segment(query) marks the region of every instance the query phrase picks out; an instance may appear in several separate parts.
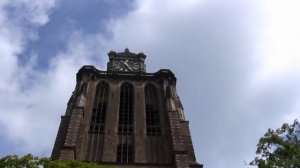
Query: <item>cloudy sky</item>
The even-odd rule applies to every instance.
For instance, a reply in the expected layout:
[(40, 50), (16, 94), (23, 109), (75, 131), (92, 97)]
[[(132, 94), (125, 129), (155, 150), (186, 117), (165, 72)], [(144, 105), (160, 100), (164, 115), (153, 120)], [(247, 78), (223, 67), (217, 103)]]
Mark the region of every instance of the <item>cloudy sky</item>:
[(107, 53), (111, 50), (122, 51), (127, 47), (133, 52), (144, 52), (147, 56), (146, 62), (148, 72), (154, 72), (162, 68), (169, 68), (176, 74), (178, 91), (185, 109), (186, 117), (189, 121), (198, 162), (203, 163), (206, 168), (241, 168), (254, 157), (258, 139), (270, 128), (278, 128), (284, 122), (290, 122), (299, 117), (300, 107), (300, 19), (300, 2), (296, 0), (184, 0), (125, 0), (0, 0), (0, 151), (0, 155), (32, 153), (39, 156), (50, 156), (60, 121), (60, 116), (64, 114), (67, 102), (75, 86), (75, 75), (81, 66), (91, 64), (104, 71), (108, 60)]

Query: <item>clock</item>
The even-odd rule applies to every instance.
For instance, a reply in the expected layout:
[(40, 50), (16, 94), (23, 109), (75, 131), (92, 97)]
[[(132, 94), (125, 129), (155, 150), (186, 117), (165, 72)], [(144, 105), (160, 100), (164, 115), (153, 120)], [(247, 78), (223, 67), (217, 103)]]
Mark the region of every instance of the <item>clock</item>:
[(114, 62), (114, 66), (115, 70), (129, 72), (135, 72), (139, 71), (139, 63), (136, 62), (132, 60), (128, 60), (127, 59), (123, 60), (115, 60)]
[(107, 64), (107, 71), (121, 72), (138, 73), (144, 73), (146, 72), (145, 67), (146, 69), (145, 61), (146, 55), (145, 55), (142, 53), (138, 53), (138, 54), (130, 52), (129, 51), (128, 49), (125, 49), (125, 52), (115, 53), (117, 52), (112, 51), (108, 53), (109, 58), (109, 62)]

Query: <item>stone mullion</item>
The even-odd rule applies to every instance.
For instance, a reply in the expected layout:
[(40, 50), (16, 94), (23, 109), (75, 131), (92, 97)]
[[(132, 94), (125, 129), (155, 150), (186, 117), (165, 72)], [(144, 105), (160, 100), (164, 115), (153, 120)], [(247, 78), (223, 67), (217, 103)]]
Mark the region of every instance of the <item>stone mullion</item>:
[(135, 85), (134, 88), (134, 142), (133, 146), (135, 163), (145, 163), (146, 161), (145, 154), (145, 150), (146, 130), (146, 119), (145, 102), (144, 87), (141, 86), (143, 85)]
[(119, 86), (118, 84), (112, 82), (110, 85), (108, 97), (107, 109), (105, 127), (104, 133), (103, 150), (102, 161), (107, 162), (116, 162), (117, 155), (118, 135), (118, 123), (119, 97), (120, 93)]

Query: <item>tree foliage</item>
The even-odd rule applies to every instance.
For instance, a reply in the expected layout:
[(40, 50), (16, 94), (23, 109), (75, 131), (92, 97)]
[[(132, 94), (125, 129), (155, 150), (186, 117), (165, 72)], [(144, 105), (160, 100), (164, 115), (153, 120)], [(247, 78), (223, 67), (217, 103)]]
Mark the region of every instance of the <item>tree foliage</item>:
[(0, 168), (41, 168), (39, 167), (48, 168), (114, 168), (111, 166), (100, 165), (95, 163), (91, 163), (74, 160), (52, 160), (48, 158), (39, 158), (29, 154), (26, 155), (22, 157), (18, 157), (17, 155), (12, 155), (6, 156), (0, 159)]
[(276, 130), (269, 129), (262, 138), (261, 137), (257, 146), (257, 152), (256, 150), (257, 157), (249, 165), (256, 165), (260, 168), (300, 168), (300, 124), (296, 119), (293, 124), (290, 125), (286, 123), (282, 125), (282, 127)]

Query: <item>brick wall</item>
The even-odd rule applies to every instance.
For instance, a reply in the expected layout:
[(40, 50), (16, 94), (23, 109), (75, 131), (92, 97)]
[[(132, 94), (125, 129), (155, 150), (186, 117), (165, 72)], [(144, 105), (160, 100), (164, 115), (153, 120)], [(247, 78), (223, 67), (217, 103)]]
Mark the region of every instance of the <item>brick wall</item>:
[(76, 154), (75, 156), (77, 140), (78, 140), (79, 131), (83, 115), (83, 108), (76, 107), (72, 109), (71, 115), (69, 120), (68, 128), (66, 134), (65, 140), (61, 151), (60, 154), (60, 159), (76, 159)]
[(60, 150), (62, 149), (65, 139), (69, 123), (70, 119), (70, 116), (62, 116), (61, 118), (61, 122), (59, 127), (57, 136), (55, 142), (51, 157), (53, 159), (59, 159), (60, 155)]

